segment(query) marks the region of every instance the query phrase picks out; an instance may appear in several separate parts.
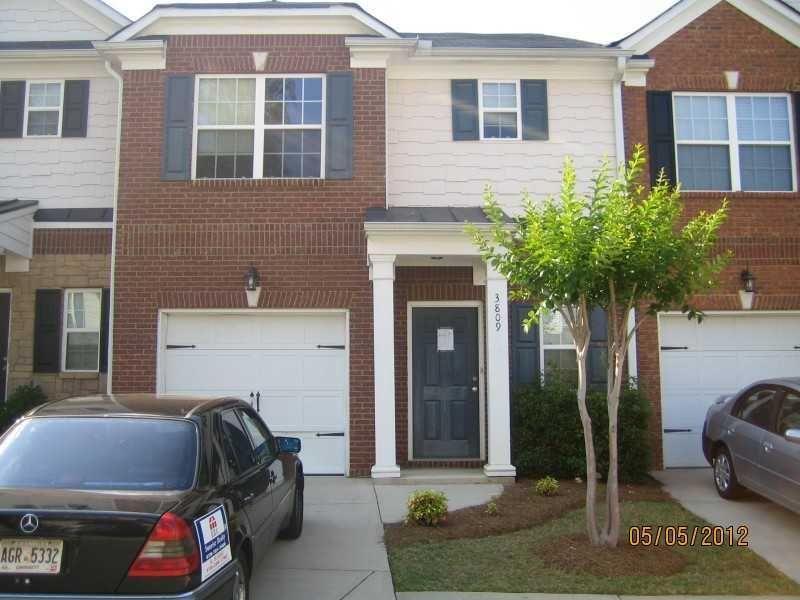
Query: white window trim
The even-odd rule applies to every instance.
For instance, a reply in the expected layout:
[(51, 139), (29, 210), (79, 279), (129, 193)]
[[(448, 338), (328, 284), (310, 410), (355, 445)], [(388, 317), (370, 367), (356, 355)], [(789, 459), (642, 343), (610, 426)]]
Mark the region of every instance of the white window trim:
[[(52, 138), (61, 137), (62, 131), (63, 108), (65, 80), (26, 80), (25, 85), (24, 114), (23, 123), (23, 138)], [(58, 107), (29, 107), (29, 95), (31, 84), (54, 84), (56, 83), (60, 84), (60, 94)], [(31, 110), (34, 112), (49, 112), (58, 111), (58, 128), (56, 134), (42, 135), (35, 134), (31, 135), (28, 134), (28, 117)]]
[[(677, 181), (680, 181), (678, 154), (678, 145), (712, 145), (727, 146), (729, 151), (731, 190), (698, 190), (684, 189), (688, 192), (736, 192), (782, 194), (794, 193), (798, 190), (795, 122), (793, 118), (794, 110), (792, 95), (787, 93), (707, 92), (673, 92), (672, 99), (673, 131), (675, 132), (674, 155)], [(789, 141), (742, 141), (740, 145), (759, 145), (772, 146), (789, 145), (792, 174), (792, 190), (742, 190), (741, 181), (741, 172), (739, 160), (739, 145), (735, 99), (739, 97), (760, 97), (783, 98), (787, 100), (787, 105), (789, 125)], [(713, 96), (726, 98), (726, 105), (728, 128), (728, 140), (679, 140), (677, 136), (677, 123), (676, 98), (691, 96), (709, 97)]]
[[(193, 109), (193, 122), (191, 176), (192, 180), (196, 180), (198, 130), (241, 130), (254, 132), (253, 163), (253, 180), (262, 179), (276, 180), (297, 179), (325, 179), (326, 125), (327, 100), (326, 95), (326, 75), (322, 73), (271, 73), (262, 75), (250, 74), (225, 74), (219, 75), (207, 74), (195, 76), (195, 83)], [(276, 130), (292, 129), (321, 130), (320, 174), (319, 178), (276, 178), (263, 176), (264, 132), (268, 129)], [(310, 78), (318, 77), (322, 79), (321, 105), (321, 124), (317, 125), (303, 124), (291, 125), (264, 124), (265, 90), (265, 79), (290, 78)], [(201, 79), (255, 79), (255, 112), (253, 125), (198, 125), (199, 103), (199, 87)], [(237, 182), (244, 178), (204, 178), (212, 181), (229, 179)]]
[[(482, 141), (505, 142), (522, 140), (521, 101), (521, 80), (504, 80), (478, 79), (478, 101), (479, 123), (479, 139)], [(514, 138), (504, 138), (484, 137), (484, 112), (497, 112), (516, 113), (517, 121), (517, 136)], [(516, 92), (516, 108), (484, 108), (483, 101), (483, 84), (514, 84)]]
[[(543, 322), (544, 314), (542, 314), (538, 324), (540, 364), (540, 377), (545, 381), (546, 375), (545, 352), (551, 350), (572, 350), (576, 351), (576, 346), (573, 340), (573, 344), (546, 344), (544, 340), (544, 329)], [(552, 311), (556, 313), (559, 311)]]
[[(100, 322), (97, 329), (91, 328), (67, 328), (68, 295), (72, 293), (96, 293), (100, 294), (102, 312), (102, 288), (68, 288), (63, 290), (62, 322), (61, 333), (61, 371), (67, 373), (98, 373), (100, 364), (100, 356), (102, 340), (102, 313), (100, 316)], [(67, 369), (67, 333), (98, 333), (97, 367), (93, 369)]]

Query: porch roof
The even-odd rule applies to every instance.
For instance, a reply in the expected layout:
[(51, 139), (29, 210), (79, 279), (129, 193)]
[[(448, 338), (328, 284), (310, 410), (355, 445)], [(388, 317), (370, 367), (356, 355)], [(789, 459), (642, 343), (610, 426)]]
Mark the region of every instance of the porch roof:
[[(462, 207), (448, 206), (439, 207), (427, 206), (412, 206), (408, 207), (394, 206), (389, 208), (373, 207), (367, 209), (365, 219), (365, 227), (369, 228), (369, 224), (385, 223), (408, 224), (422, 224), (426, 223), (439, 224), (451, 224), (462, 225), (467, 223), (480, 224), (487, 224), (491, 223), (482, 206), (466, 206)], [(511, 220), (506, 216), (507, 221)]]

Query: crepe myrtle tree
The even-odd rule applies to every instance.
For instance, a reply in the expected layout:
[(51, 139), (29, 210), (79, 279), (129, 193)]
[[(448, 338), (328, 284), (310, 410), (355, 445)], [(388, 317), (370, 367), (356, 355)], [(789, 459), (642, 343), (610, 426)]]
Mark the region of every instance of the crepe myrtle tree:
[[(684, 222), (679, 187), (672, 187), (663, 174), (651, 188), (641, 185), (645, 156), (642, 146), (637, 146), (631, 159), (613, 175), (605, 161), (593, 174), (589, 194), (577, 193), (575, 168), (569, 158), (565, 162), (559, 196), (536, 204), (525, 194), (522, 214), (509, 222), (489, 187), (484, 194), (485, 210), (492, 224), (488, 229), (468, 228), (483, 258), (508, 279), (512, 299), (530, 302), (537, 306), (525, 319), (527, 329), (546, 311), (560, 312), (576, 345), (578, 379), (577, 399), (584, 436), (586, 459), (586, 522), (589, 541), (595, 545), (617, 546), (620, 532), (620, 514), (618, 476), (618, 412), (621, 387), (625, 377), (623, 367), (631, 339), (645, 318), (660, 311), (679, 308), (691, 319), (703, 316), (690, 302), (696, 293), (713, 286), (716, 278), (730, 256), (716, 251), (717, 234), (726, 217), (727, 200), (713, 213), (702, 212)], [(587, 409), (587, 358), (591, 336), (590, 314), (593, 307), (600, 307), (608, 313), (608, 349), (607, 403), (609, 430), (609, 468), (607, 476), (605, 521), (599, 523), (596, 499), (598, 479), (591, 418)], [(632, 323), (628, 321), (631, 314), (637, 315)]]

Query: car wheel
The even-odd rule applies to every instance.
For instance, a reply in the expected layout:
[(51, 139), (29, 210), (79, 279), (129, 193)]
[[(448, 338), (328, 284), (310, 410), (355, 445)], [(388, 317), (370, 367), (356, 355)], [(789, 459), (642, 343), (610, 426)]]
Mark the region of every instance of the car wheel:
[(741, 494), (742, 488), (737, 479), (729, 451), (723, 445), (715, 451), (713, 466), (714, 481), (718, 494), (723, 498), (728, 499), (732, 499), (737, 497)]
[(232, 600), (249, 600), (249, 574), (246, 566), (240, 558), (235, 560), (235, 569), (234, 586), (232, 594)]
[(295, 539), (299, 538), (302, 532), (303, 524), (304, 502), (303, 489), (303, 481), (302, 476), (300, 473), (296, 482), (293, 507), (289, 523), (281, 532), (280, 536), (284, 539)]

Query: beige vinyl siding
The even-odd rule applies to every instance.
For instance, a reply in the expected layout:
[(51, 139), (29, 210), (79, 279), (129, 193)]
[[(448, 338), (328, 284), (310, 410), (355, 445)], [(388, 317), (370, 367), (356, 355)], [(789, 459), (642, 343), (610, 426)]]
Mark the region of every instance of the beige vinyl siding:
[(105, 39), (108, 35), (54, 0), (1, 0), (0, 5), (0, 41), (20, 41), (31, 40), (35, 41), (58, 40), (92, 40)]
[(535, 199), (558, 192), (564, 158), (568, 155), (573, 158), (581, 181), (587, 183), (592, 171), (605, 156), (615, 162), (615, 136), (613, 114), (612, 87), (610, 81), (548, 80), (549, 126), (549, 141), (514, 141), (510, 140), (452, 141), (450, 79), (395, 79), (388, 82), (388, 204), (395, 206), (461, 206), (481, 204), (484, 185), (492, 184), (503, 205), (513, 212), (520, 206), (521, 191), (528, 190)]
[[(39, 200), (39, 208), (110, 207), (113, 202), (113, 191), (116, 135), (117, 89), (116, 82), (109, 78), (91, 78), (87, 138), (23, 138), (5, 139), (0, 146), (0, 200)], [(51, 79), (61, 79), (54, 67)]]

